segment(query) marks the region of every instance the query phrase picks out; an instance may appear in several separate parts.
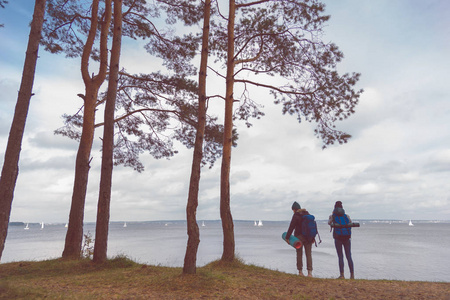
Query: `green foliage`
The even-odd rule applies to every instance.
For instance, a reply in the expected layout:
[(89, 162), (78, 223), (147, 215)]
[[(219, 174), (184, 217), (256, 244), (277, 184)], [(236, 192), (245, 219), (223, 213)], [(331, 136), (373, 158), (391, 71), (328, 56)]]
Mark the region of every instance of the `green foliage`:
[[(315, 134), (322, 139), (324, 147), (336, 143), (346, 143), (350, 135), (335, 129), (335, 122), (343, 120), (353, 114), (362, 90), (355, 91), (354, 87), (361, 75), (357, 73), (339, 75), (335, 68), (344, 55), (335, 44), (322, 41), (322, 29), (329, 16), (323, 15), (324, 5), (317, 0), (305, 1), (300, 0), (282, 1), (274, 1), (248, 2), (237, 3), (235, 34), (235, 84), (241, 84), (244, 91), (239, 98), (239, 107), (236, 112), (235, 117), (246, 121), (248, 126), (252, 125), (247, 121), (251, 117), (258, 118), (263, 116), (258, 104), (251, 99), (249, 91), (250, 86), (268, 89), (273, 96), (276, 104), (281, 104), (283, 114), (291, 114), (296, 116), (299, 122), (303, 120), (317, 123)], [(226, 63), (226, 22), (216, 22), (212, 26), (213, 41), (211, 51), (220, 62)]]
[(138, 266), (138, 264), (124, 254), (121, 254), (116, 256), (111, 259), (107, 260), (108, 267), (111, 268), (126, 268), (131, 267)]
[[(133, 75), (121, 72), (116, 103), (116, 131), (114, 153), (114, 163), (129, 166), (140, 172), (144, 168), (138, 157), (141, 153), (147, 152), (157, 159), (170, 157), (177, 153), (172, 141), (177, 140), (190, 149), (194, 144), (197, 122), (197, 83), (187, 77), (196, 74), (196, 68), (189, 62), (197, 53), (199, 37), (193, 34), (187, 34), (182, 37), (174, 36), (171, 28), (165, 29), (160, 28), (160, 20), (165, 18), (169, 25), (180, 19), (185, 25), (192, 25), (200, 21), (202, 13), (198, 2), (191, 0), (157, 1), (153, 2), (142, 0), (124, 0), (123, 5), (123, 36), (135, 39), (143, 39), (147, 41), (145, 48), (152, 54), (164, 59), (164, 65), (174, 74), (164, 74), (160, 72)], [(55, 53), (64, 53), (69, 57), (81, 56), (85, 37), (88, 32), (90, 21), (90, 7), (88, 2), (71, 0), (49, 0), (47, 15), (48, 19), (45, 25), (43, 43), (48, 51)], [(205, 138), (205, 152), (203, 164), (209, 163), (211, 167), (221, 154), (221, 148), (223, 127), (216, 124), (217, 118), (208, 117)], [(60, 134), (76, 140), (80, 140), (83, 123), (83, 109), (72, 115), (68, 114), (63, 115), (64, 126), (56, 130), (55, 134)], [(90, 58), (98, 61), (98, 49), (94, 49)], [(102, 94), (97, 104), (99, 106), (104, 103), (106, 95)], [(100, 20), (104, 10), (102, 7), (99, 12)], [(84, 99), (84, 95), (78, 95)]]
[(219, 260), (213, 261), (206, 265), (205, 268), (219, 269), (222, 270), (231, 269), (242, 268), (247, 267), (243, 259), (236, 255), (232, 261)]
[[(160, 19), (165, 17), (167, 23), (172, 24), (181, 19), (187, 25), (191, 25), (199, 21), (201, 16), (193, 0), (158, 1), (134, 0), (124, 0), (123, 5), (123, 25), (122, 32), (123, 36), (135, 39), (151, 39), (147, 47), (151, 48), (153, 43), (161, 43), (167, 46), (165, 50), (169, 50), (173, 57), (187, 55), (188, 51), (192, 52), (192, 41), (193, 37), (189, 35), (184, 38), (172, 37), (171, 29), (163, 30), (157, 26)], [(68, 57), (76, 57), (81, 56), (85, 39), (88, 33), (90, 26), (91, 1), (65, 0), (47, 0), (47, 18), (44, 24), (42, 44), (45, 50), (54, 53), (64, 53)], [(91, 59), (98, 60), (99, 49), (95, 47), (91, 55)], [(100, 0), (99, 21), (104, 13), (104, 2)], [(170, 44), (178, 44), (178, 49), (173, 48)], [(109, 34), (112, 35), (112, 29)]]
[(82, 37), (87, 35), (90, 25), (90, 6), (85, 2), (71, 0), (67, 1), (55, 0), (47, 0), (46, 22), (44, 22), (43, 31), (43, 37), (41, 43), (46, 51), (53, 53), (59, 53), (64, 52), (67, 57), (73, 57), (82, 56), (84, 41)]
[[(178, 140), (189, 149), (194, 146), (197, 124), (197, 112), (198, 106), (197, 83), (182, 76), (176, 75), (172, 76), (164, 75), (159, 72), (148, 74), (129, 75), (122, 71), (119, 80), (116, 104), (116, 133), (114, 151), (114, 164), (131, 167), (140, 172), (145, 169), (139, 159), (140, 154), (144, 152), (150, 153), (155, 159), (169, 158), (178, 152), (174, 148), (173, 141)], [(217, 119), (208, 115), (204, 141), (204, 155), (202, 161), (203, 165), (209, 164), (210, 168), (221, 155), (221, 147), (223, 136), (223, 126), (217, 124)], [(83, 118), (81, 109), (74, 115), (64, 115), (65, 126), (60, 128), (54, 132), (76, 140), (80, 139)], [(103, 104), (106, 94), (102, 94), (98, 105)], [(237, 134), (235, 132), (233, 140), (236, 145)]]
[(81, 252), (81, 257), (88, 259), (91, 259), (93, 256), (94, 252), (94, 248), (95, 238), (94, 240), (90, 232), (89, 231), (85, 234), (84, 235), (84, 240)]

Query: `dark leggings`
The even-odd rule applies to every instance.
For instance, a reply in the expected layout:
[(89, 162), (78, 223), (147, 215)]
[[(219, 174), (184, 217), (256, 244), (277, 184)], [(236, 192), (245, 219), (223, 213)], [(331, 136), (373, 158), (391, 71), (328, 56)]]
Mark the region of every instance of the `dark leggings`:
[(343, 252), (342, 248), (344, 248), (346, 258), (348, 262), (350, 273), (354, 273), (354, 269), (353, 264), (351, 253), (351, 239), (342, 239), (336, 238), (335, 241), (335, 247), (338, 255), (339, 263), (339, 267), (340, 273), (344, 273), (344, 263)]

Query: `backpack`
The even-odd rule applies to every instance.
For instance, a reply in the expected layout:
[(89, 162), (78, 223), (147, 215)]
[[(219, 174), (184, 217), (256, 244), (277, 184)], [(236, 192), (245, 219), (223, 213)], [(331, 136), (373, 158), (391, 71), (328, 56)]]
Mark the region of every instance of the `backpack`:
[[(337, 238), (338, 237), (350, 237), (351, 235), (351, 227), (334, 227), (334, 232)], [(342, 215), (339, 215), (333, 214), (333, 223), (335, 224), (339, 224), (340, 226), (344, 226), (349, 224), (349, 219), (346, 214)]]
[[(312, 215), (304, 215), (303, 217), (302, 215), (301, 226), (301, 233), (305, 240), (310, 243), (316, 240), (315, 239), (315, 238), (318, 233), (317, 225), (315, 219), (316, 218)], [(319, 234), (319, 238), (320, 242), (319, 243), (321, 242)], [(316, 245), (317, 247), (317, 242)]]

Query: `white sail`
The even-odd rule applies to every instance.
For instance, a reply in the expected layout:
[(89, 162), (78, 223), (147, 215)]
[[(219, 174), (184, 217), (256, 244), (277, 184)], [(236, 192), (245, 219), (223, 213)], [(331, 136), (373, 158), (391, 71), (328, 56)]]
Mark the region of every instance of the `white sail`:
[(41, 222), (41, 230), (44, 229), (44, 222)]
[(409, 224), (409, 226), (414, 226), (414, 225), (410, 219)]
[(29, 224), (27, 222), (25, 229), (24, 227), (25, 230), (29, 230)]
[(127, 223), (125, 222), (123, 226), (123, 227), (127, 227)]
[(259, 226), (263, 226), (262, 220), (259, 220), (258, 225)]
[(204, 221), (202, 221), (202, 227), (206, 226), (205, 225)]

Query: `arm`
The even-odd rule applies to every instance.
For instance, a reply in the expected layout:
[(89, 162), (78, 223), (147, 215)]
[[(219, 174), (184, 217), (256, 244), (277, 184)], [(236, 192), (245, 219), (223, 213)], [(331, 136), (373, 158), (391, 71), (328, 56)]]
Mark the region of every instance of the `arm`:
[(330, 227), (333, 222), (333, 215), (331, 215), (329, 216), (328, 225), (330, 225)]
[(293, 216), (290, 223), (286, 236), (286, 241), (289, 242), (289, 239), (295, 227), (296, 223), (296, 217), (294, 214)]

